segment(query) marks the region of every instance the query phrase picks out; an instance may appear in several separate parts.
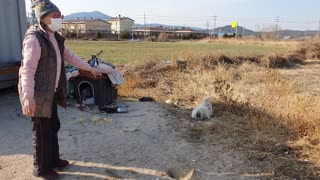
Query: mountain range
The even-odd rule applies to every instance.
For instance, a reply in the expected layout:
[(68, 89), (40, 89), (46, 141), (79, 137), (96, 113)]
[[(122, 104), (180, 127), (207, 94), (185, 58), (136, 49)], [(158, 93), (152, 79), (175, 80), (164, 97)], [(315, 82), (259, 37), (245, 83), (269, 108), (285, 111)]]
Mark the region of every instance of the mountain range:
[(73, 13), (64, 17), (65, 20), (78, 19), (78, 18), (81, 19), (91, 19), (91, 18), (95, 19), (99, 19), (106, 20), (111, 18), (112, 17), (98, 11), (94, 11), (92, 12), (83, 12)]
[[(65, 16), (65, 20), (76, 19), (92, 19), (98, 19), (107, 20), (113, 17), (98, 11), (94, 11), (92, 12), (83, 12), (73, 13), (69, 15)], [(315, 36), (317, 33), (317, 31), (309, 31), (289, 30), (280, 30), (282, 31), (278, 31), (284, 36), (289, 36), (294, 38), (306, 36)], [(177, 25), (168, 25), (156, 23), (150, 23), (145, 25), (148, 27), (164, 27), (169, 29), (173, 29), (190, 28), (194, 30), (202, 31), (206, 31), (208, 30), (202, 28), (196, 27), (185, 26)], [(219, 27), (211, 31), (218, 33), (233, 33), (236, 31), (230, 26), (232, 25), (228, 25), (223, 27)], [(238, 26), (238, 34), (243, 34), (243, 32), (245, 36), (250, 36), (255, 35), (258, 33), (254, 31), (240, 26)], [(135, 24), (135, 28), (144, 28), (144, 24)]]

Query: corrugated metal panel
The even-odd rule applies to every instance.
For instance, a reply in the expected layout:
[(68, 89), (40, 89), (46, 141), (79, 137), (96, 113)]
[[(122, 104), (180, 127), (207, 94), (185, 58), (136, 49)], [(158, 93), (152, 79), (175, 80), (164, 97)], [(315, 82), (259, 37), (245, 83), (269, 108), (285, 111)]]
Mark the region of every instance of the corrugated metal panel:
[[(4, 64), (9, 64), (13, 63), (17, 61), (21, 61), (22, 57), (21, 53), (22, 47), (22, 43), (27, 27), (26, 15), (25, 4), (25, 0), (0, 0), (0, 66), (7, 66)], [(11, 76), (0, 76), (0, 80), (4, 80), (13, 78)], [(0, 88), (6, 87), (10, 85), (10, 83), (1, 83)]]
[(15, 61), (21, 61), (21, 50), (23, 38), (26, 31), (27, 25), (26, 19), (25, 0), (1, 0), (0, 3), (0, 63), (9, 63)]

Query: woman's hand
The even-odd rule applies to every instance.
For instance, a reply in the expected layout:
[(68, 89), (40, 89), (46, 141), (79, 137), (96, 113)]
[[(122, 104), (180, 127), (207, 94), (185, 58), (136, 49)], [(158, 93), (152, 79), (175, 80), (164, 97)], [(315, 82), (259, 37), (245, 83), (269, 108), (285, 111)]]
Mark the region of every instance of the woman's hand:
[(102, 74), (95, 69), (91, 68), (90, 72), (96, 79), (97, 76), (101, 76)]
[(23, 109), (22, 107), (23, 113), (23, 114), (28, 116), (33, 117), (35, 116), (36, 106), (34, 99), (25, 99), (24, 102)]

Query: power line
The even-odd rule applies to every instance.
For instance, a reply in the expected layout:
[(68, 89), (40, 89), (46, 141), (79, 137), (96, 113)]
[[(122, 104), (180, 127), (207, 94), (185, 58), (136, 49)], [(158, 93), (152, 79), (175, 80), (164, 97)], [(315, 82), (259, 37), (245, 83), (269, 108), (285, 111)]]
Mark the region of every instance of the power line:
[[(189, 17), (185, 17), (165, 16), (159, 16), (151, 15), (147, 15), (146, 14), (146, 18), (148, 18), (152, 20), (157, 20), (174, 21), (178, 22), (181, 21), (185, 21), (192, 22), (204, 20), (214, 21), (214, 22), (218, 20), (222, 22), (228, 22), (233, 20), (234, 19), (233, 17), (213, 16), (209, 16)], [(309, 21), (311, 20), (306, 21), (289, 19), (290, 18), (279, 18), (281, 17), (271, 18), (266, 17), (264, 18), (236, 18), (239, 20), (243, 23), (248, 23), (260, 21), (258, 22), (266, 22), (279, 21), (279, 23), (281, 19), (281, 23), (294, 24), (304, 24), (302, 25), (308, 24), (312, 25), (313, 24), (318, 24), (318, 21)], [(136, 16), (135, 19), (144, 19), (145, 17), (145, 16)]]

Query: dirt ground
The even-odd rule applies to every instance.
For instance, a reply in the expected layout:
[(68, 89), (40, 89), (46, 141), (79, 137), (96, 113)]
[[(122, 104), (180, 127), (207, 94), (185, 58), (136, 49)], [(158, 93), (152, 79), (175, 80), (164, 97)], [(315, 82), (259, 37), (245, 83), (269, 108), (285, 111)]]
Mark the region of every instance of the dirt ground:
[[(246, 164), (245, 155), (225, 146), (229, 138), (220, 136), (213, 140), (214, 144), (203, 144), (190, 141), (183, 135), (190, 124), (180, 123), (185, 120), (177, 117), (163, 105), (156, 103), (144, 102), (125, 102), (129, 107), (129, 114), (105, 114), (94, 108), (87, 108), (82, 112), (75, 108), (75, 102), (69, 100), (69, 106), (67, 110), (60, 108), (59, 113), (62, 127), (59, 133), (60, 152), (63, 159), (71, 160), (71, 165), (64, 169), (59, 169), (60, 179), (177, 179), (259, 179), (267, 178), (269, 174), (264, 174), (254, 166)], [(30, 119), (22, 116), (16, 92), (8, 92), (1, 92), (0, 97), (1, 101), (0, 106), (0, 179), (37, 179), (32, 174), (32, 136)], [(204, 123), (212, 123), (218, 120), (213, 119)]]

